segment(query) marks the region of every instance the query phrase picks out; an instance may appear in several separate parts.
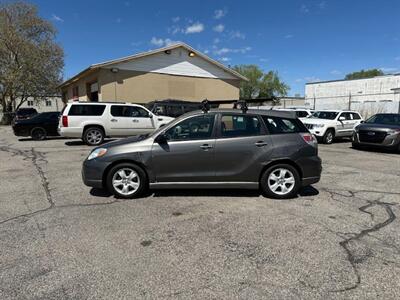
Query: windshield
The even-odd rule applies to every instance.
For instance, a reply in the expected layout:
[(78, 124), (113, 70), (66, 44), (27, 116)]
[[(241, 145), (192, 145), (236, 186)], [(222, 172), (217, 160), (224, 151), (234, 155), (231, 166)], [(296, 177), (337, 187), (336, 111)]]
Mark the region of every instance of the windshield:
[(396, 115), (397, 114), (378, 114), (369, 118), (365, 123), (375, 124), (394, 125), (399, 125), (400, 127), (400, 114)]
[(313, 118), (324, 119), (334, 120), (338, 114), (338, 112), (321, 111), (317, 111), (310, 115), (309, 118)]

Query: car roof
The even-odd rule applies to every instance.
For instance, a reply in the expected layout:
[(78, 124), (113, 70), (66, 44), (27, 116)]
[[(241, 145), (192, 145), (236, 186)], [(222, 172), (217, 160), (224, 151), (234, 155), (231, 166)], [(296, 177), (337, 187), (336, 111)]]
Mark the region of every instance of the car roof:
[(68, 103), (70, 105), (125, 105), (140, 106), (144, 106), (144, 104), (131, 103), (125, 102), (107, 101), (92, 102), (86, 101), (77, 101)]
[(228, 109), (222, 108), (224, 109), (211, 109), (207, 112), (203, 112), (202, 110), (198, 110), (186, 113), (185, 116), (196, 115), (197, 115), (201, 113), (207, 114), (205, 113), (221, 113), (247, 115), (245, 114), (254, 115), (262, 115), (274, 117), (291, 118), (297, 118), (295, 111), (285, 111), (273, 110), (253, 109), (249, 109), (245, 112), (239, 109)]

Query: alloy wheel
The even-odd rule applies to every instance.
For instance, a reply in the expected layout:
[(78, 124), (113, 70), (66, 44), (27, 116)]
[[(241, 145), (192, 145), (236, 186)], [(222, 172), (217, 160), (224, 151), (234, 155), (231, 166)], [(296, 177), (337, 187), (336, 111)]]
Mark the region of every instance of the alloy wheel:
[(134, 170), (130, 168), (122, 168), (114, 173), (112, 180), (112, 184), (114, 189), (119, 193), (125, 196), (128, 196), (133, 194), (139, 189), (140, 185), (140, 179), (137, 172)]
[(276, 194), (281, 196), (289, 194), (293, 189), (295, 185), (295, 178), (292, 172), (287, 169), (283, 168), (278, 168), (274, 170), (273, 170), (268, 177), (267, 182), (268, 186), (272, 192)]
[(96, 145), (100, 143), (102, 140), (103, 135), (101, 131), (98, 129), (90, 129), (86, 134), (86, 139), (88, 143), (92, 145)]

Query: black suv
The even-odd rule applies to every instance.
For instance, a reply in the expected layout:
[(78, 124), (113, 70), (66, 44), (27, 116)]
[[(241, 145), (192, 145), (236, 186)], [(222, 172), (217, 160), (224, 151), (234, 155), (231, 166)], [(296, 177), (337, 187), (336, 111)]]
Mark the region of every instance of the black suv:
[(320, 181), (321, 161), (317, 154), (317, 143), (315, 139), (295, 116), (295, 112), (247, 110), (245, 106), (242, 110), (234, 109), (225, 109), (197, 111), (183, 115), (167, 125), (150, 134), (126, 139), (110, 143), (94, 149), (83, 163), (82, 175), (84, 183), (89, 186), (108, 189), (118, 197), (131, 198), (139, 196), (146, 189), (191, 188), (232, 188), (261, 189), (270, 197), (281, 198), (289, 198), (295, 196), (300, 188)]

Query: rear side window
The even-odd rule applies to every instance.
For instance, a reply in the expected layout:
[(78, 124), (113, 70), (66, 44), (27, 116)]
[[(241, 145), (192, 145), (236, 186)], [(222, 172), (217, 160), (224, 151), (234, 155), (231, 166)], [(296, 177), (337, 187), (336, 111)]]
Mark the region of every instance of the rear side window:
[(229, 138), (235, 137), (254, 136), (261, 134), (261, 125), (259, 120), (257, 116), (245, 115), (223, 115), (221, 119), (221, 136)]
[(71, 116), (101, 116), (103, 113), (105, 109), (105, 105), (86, 105), (82, 104), (84, 105), (72, 105), (69, 111), (68, 115)]
[(294, 133), (307, 132), (307, 130), (303, 124), (299, 120), (274, 117), (266, 116), (262, 116), (263, 119), (268, 130), (270, 134), (281, 134)]
[(114, 105), (112, 106), (111, 107), (111, 115), (115, 117), (149, 117), (149, 115), (148, 111), (140, 107), (128, 106)]
[(296, 116), (299, 118), (304, 118), (308, 116), (308, 113), (305, 111), (296, 111)]
[(351, 113), (353, 117), (354, 120), (358, 120), (362, 118), (358, 115), (360, 114), (355, 113)]

